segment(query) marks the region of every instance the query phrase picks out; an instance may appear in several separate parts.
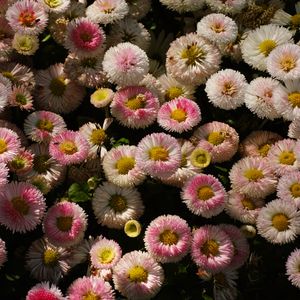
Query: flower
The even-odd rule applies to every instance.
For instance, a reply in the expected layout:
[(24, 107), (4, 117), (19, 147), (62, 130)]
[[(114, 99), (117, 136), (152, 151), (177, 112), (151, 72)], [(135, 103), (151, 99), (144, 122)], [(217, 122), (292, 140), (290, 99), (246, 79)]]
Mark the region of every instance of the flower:
[(7, 254), (6, 245), (5, 241), (0, 238), (0, 269), (7, 260)]
[(145, 136), (139, 143), (136, 153), (136, 160), (137, 166), (147, 173), (152, 176), (163, 178), (169, 177), (170, 175), (174, 174), (179, 167), (181, 162), (181, 155), (180, 146), (176, 139), (170, 135), (163, 133), (154, 133)]
[(124, 126), (131, 128), (144, 128), (152, 124), (156, 120), (157, 114), (159, 107), (159, 102), (157, 98), (150, 90), (145, 87), (139, 86), (129, 86), (121, 89), (116, 92), (114, 96), (113, 100), (110, 106), (111, 108), (111, 114)]
[(40, 224), (45, 212), (46, 208), (46, 203), (45, 199), (42, 194), (37, 188), (30, 184), (25, 182), (14, 182), (7, 183), (4, 190), (0, 192), (0, 223), (13, 232), (17, 232), (24, 233), (30, 231), (34, 229)]
[(9, 169), (7, 168), (6, 164), (1, 162), (0, 165), (0, 189), (2, 189), (8, 182)]
[(23, 34), (31, 34), (35, 35), (41, 33), (45, 29), (48, 20), (48, 16), (44, 9), (42, 5), (37, 2), (33, 0), (20, 0), (9, 6), (6, 12), (6, 18), (9, 24), (14, 31)]
[(31, 288), (28, 292), (26, 296), (26, 300), (38, 300), (42, 299), (53, 300), (66, 300), (61, 291), (57, 286), (48, 282), (43, 282), (37, 284)]
[(87, 140), (83, 136), (80, 132), (77, 132), (69, 130), (65, 130), (58, 134), (53, 137), (50, 142), (49, 147), (49, 152), (52, 157), (57, 160), (60, 164), (65, 165), (75, 164), (82, 162), (87, 158), (89, 150), (89, 145)]
[(109, 269), (115, 266), (120, 259), (122, 255), (122, 250), (118, 243), (113, 240), (109, 240), (103, 237), (100, 238), (100, 239), (95, 242), (92, 246), (90, 250), (90, 257), (91, 263), (94, 268), (101, 269)]
[(295, 240), (300, 231), (300, 213), (297, 209), (296, 205), (291, 202), (286, 201), (281, 199), (276, 199), (269, 202), (261, 209), (257, 218), (257, 224), (258, 233), (271, 243), (276, 244), (282, 244), (289, 243)]
[(32, 110), (33, 108), (33, 98), (28, 88), (27, 88), (23, 86), (14, 86), (9, 96), (8, 97), (8, 101), (10, 105), (10, 106), (14, 106), (19, 108), (22, 110)]
[(193, 214), (199, 215), (205, 218), (209, 218), (218, 214), (223, 211), (227, 197), (226, 191), (218, 179), (211, 175), (201, 174), (197, 174), (188, 180), (183, 187), (181, 193), (181, 197), (188, 208)]
[(214, 274), (213, 279), (214, 286), (213, 287), (213, 294), (214, 300), (233, 300), (237, 299), (238, 295), (238, 292), (236, 286), (237, 285), (236, 281), (238, 278), (238, 272), (235, 270), (225, 270), (218, 273)]
[(277, 25), (271, 24), (263, 25), (253, 30), (247, 32), (242, 39), (240, 44), (243, 58), (245, 62), (254, 68), (263, 71), (267, 71), (267, 61), (271, 60), (269, 56), (272, 50), (284, 44), (288, 43), (292, 43), (292, 33), (287, 29), (283, 27)]
[(138, 185), (145, 179), (145, 175), (143, 171), (136, 165), (136, 161), (135, 159), (137, 147), (136, 146), (122, 145), (115, 148), (113, 148), (105, 154), (102, 165), (106, 178), (111, 182), (121, 187), (128, 187)]
[(106, 282), (101, 278), (93, 276), (89, 277), (83, 276), (85, 277), (78, 278), (69, 286), (68, 291), (68, 300), (94, 299), (98, 299), (113, 300), (115, 299), (113, 290), (110, 284)]
[(188, 12), (192, 11), (196, 11), (200, 9), (204, 6), (204, 0), (192, 1), (194, 0), (160, 0), (161, 3), (166, 6), (170, 9), (174, 11), (176, 11), (180, 13)]
[(142, 300), (143, 299), (151, 299), (158, 293), (162, 286), (164, 279), (164, 275), (162, 267), (153, 259), (149, 253), (140, 251), (132, 251), (124, 255), (113, 269), (113, 280), (115, 288), (124, 296), (130, 299)]
[(69, 0), (38, 0), (38, 1), (44, 8), (44, 9), (50, 13), (56, 13), (58, 14), (66, 12), (70, 7), (71, 1)]
[(129, 220), (133, 219), (137, 219), (143, 214), (144, 210), (144, 206), (141, 200), (141, 196), (139, 192), (134, 188), (125, 188), (119, 187), (109, 182), (105, 182), (97, 188), (94, 193), (92, 201), (92, 207), (97, 220), (99, 224), (106, 226), (110, 228), (115, 228), (120, 229), (124, 227), (125, 223)]
[(195, 148), (192, 152), (189, 158), (191, 163), (193, 166), (201, 169), (205, 168), (210, 165), (211, 160), (211, 156), (209, 152), (201, 148)]
[(26, 150), (25, 148), (21, 148), (19, 152), (8, 164), (9, 170), (16, 173), (17, 175), (21, 175), (31, 170), (33, 166), (33, 159), (34, 155), (33, 154), (30, 150)]
[(32, 55), (36, 52), (39, 47), (39, 41), (37, 36), (36, 35), (28, 34), (21, 34), (17, 32), (18, 33), (15, 33), (12, 43), (12, 47), (20, 54), (25, 55)]
[(59, 114), (62, 113), (69, 113), (75, 110), (81, 103), (84, 97), (85, 93), (84, 87), (79, 85), (67, 78), (64, 72), (63, 68), (63, 64), (55, 64), (44, 70), (40, 70), (36, 72), (36, 85), (37, 85), (35, 93), (36, 107), (41, 110), (48, 110)]
[(213, 273), (217, 273), (227, 268), (230, 264), (234, 255), (234, 247), (229, 236), (222, 230), (220, 226), (209, 225), (205, 225), (195, 230), (193, 234), (191, 248), (191, 256), (196, 265), (208, 271)]
[(234, 155), (238, 149), (239, 138), (238, 134), (235, 129), (228, 125), (228, 124), (216, 121), (214, 121), (205, 124), (199, 127), (195, 130), (193, 134), (193, 138), (198, 142), (197, 147), (201, 148), (208, 151), (211, 155), (212, 162), (220, 162), (229, 161)]
[(141, 225), (138, 221), (134, 220), (129, 220), (125, 223), (124, 227), (124, 231), (126, 235), (132, 238), (138, 237), (141, 232), (141, 228), (142, 229)]
[(266, 118), (272, 120), (281, 116), (275, 108), (275, 104), (274, 103), (275, 99), (274, 94), (275, 89), (280, 85), (279, 81), (271, 78), (265, 77), (257, 77), (249, 83), (246, 89), (245, 94), (245, 105), (251, 112), (255, 114), (260, 118)]
[(231, 69), (226, 69), (218, 72), (214, 74), (207, 80), (205, 90), (210, 102), (215, 106), (223, 109), (228, 110), (235, 109), (243, 105), (245, 96), (245, 91), (247, 84), (245, 76), (239, 72)]
[(64, 201), (56, 204), (49, 208), (44, 218), (43, 223), (43, 229), (48, 240), (53, 244), (57, 246), (68, 247), (79, 243), (83, 239), (85, 231), (87, 227), (87, 216), (85, 212), (77, 203)]
[(123, 42), (125, 43), (120, 43), (116, 46), (109, 48), (105, 53), (103, 60), (103, 69), (107, 74), (110, 81), (120, 86), (124, 86), (133, 85), (142, 80), (144, 75), (146, 75), (149, 69), (149, 61), (146, 53), (142, 49), (137, 46), (133, 44), (128, 42)]
[(51, 244), (47, 239), (42, 238), (34, 241), (29, 248), (26, 254), (26, 266), (29, 271), (31, 276), (36, 279), (41, 281), (46, 280), (51, 282), (56, 283), (69, 271), (70, 267), (71, 259), (71, 255), (70, 251), (65, 248), (58, 246), (57, 247)]
[(114, 94), (113, 90), (112, 90), (108, 88), (100, 88), (91, 94), (90, 99), (91, 104), (95, 106), (97, 108), (101, 108), (106, 106), (113, 100)]
[(227, 14), (236, 14), (242, 11), (243, 9), (247, 4), (246, 0), (206, 0), (206, 4), (214, 11), (221, 12)]
[(163, 104), (159, 110), (157, 117), (157, 121), (160, 126), (166, 130), (181, 133), (190, 130), (198, 124), (201, 120), (201, 112), (199, 106), (193, 101), (183, 97), (179, 97), (172, 100)]
[(133, 18), (137, 19), (138, 20), (142, 19), (148, 13), (151, 8), (151, 0), (134, 0), (132, 1), (127, 3), (129, 7), (129, 11), (128, 15), (129, 15)]
[(4, 76), (0, 74), (0, 112), (2, 112), (6, 106), (8, 101), (8, 98), (11, 92), (11, 84), (10, 80), (5, 77)]
[(105, 36), (104, 32), (101, 27), (97, 24), (93, 22), (86, 18), (77, 18), (69, 22), (67, 26), (65, 45), (69, 51), (74, 53), (80, 57), (91, 57), (99, 55), (103, 50), (103, 45), (105, 41)]
[(300, 139), (300, 119), (296, 118), (290, 123), (288, 130), (288, 134), (287, 134), (289, 138), (298, 139)]
[(250, 197), (257, 198), (263, 198), (268, 195), (274, 192), (276, 188), (277, 181), (270, 163), (262, 158), (258, 157), (245, 157), (237, 162), (233, 165), (230, 171), (229, 176), (231, 182), (231, 186), (234, 191), (245, 195)]
[(15, 155), (17, 155), (20, 149), (21, 145), (21, 143), (17, 134), (12, 130), (4, 127), (0, 127), (0, 163), (2, 162), (6, 163), (13, 159)]
[(267, 70), (271, 76), (276, 78), (280, 80), (292, 80), (299, 79), (300, 75), (300, 46), (295, 44), (284, 44), (277, 47), (270, 54), (267, 60)]
[(190, 248), (191, 238), (191, 232), (187, 222), (183, 219), (176, 215), (162, 215), (152, 220), (146, 229), (144, 239), (145, 247), (148, 252), (156, 261), (164, 263), (174, 263), (179, 261), (185, 256), (186, 256)]
[(60, 133), (66, 130), (66, 124), (63, 118), (59, 115), (55, 113), (48, 111), (36, 111), (27, 116), (24, 122), (24, 131), (27, 136), (32, 140), (36, 142), (50, 142), (51, 138)]
[(296, 248), (290, 254), (286, 262), (286, 274), (288, 277), (288, 278), (293, 285), (299, 288), (300, 288), (300, 273), (299, 269), (300, 259), (300, 249)]
[(190, 33), (178, 38), (170, 44), (170, 47), (167, 52), (166, 68), (169, 75), (181, 83), (188, 85), (198, 85), (204, 83), (208, 77), (219, 69), (220, 60), (221, 56), (217, 48), (213, 46), (210, 42), (195, 33)]

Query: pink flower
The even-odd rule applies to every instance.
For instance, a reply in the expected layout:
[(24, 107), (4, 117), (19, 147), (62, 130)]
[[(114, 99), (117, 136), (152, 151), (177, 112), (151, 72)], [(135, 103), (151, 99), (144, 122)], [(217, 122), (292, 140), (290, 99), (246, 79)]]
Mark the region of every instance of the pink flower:
[(2, 189), (8, 182), (8, 174), (9, 170), (6, 165), (5, 163), (0, 163), (0, 189)]
[(162, 105), (158, 112), (157, 121), (161, 127), (162, 127), (166, 130), (181, 133), (190, 130), (195, 126), (201, 121), (201, 112), (199, 107), (196, 102), (183, 97), (179, 97), (167, 102)]
[(299, 269), (300, 261), (300, 249), (296, 248), (289, 256), (286, 262), (286, 274), (288, 277), (288, 278), (294, 286), (300, 288), (300, 273)]
[(55, 285), (48, 282), (43, 282), (37, 284), (28, 291), (26, 298), (26, 300), (63, 300), (67, 298), (63, 297), (62, 293), (59, 288)]
[(14, 131), (7, 128), (1, 127), (0, 128), (0, 163), (2, 162), (6, 163), (10, 161), (16, 155), (17, 155), (20, 149), (21, 145), (21, 143), (18, 136)]
[(5, 241), (0, 238), (0, 269), (7, 260), (7, 254)]
[(218, 215), (219, 213), (223, 211), (227, 197), (226, 191), (218, 179), (211, 175), (202, 174), (198, 174), (193, 177), (186, 182), (182, 190), (181, 195), (183, 201), (192, 212), (197, 215), (207, 218)]

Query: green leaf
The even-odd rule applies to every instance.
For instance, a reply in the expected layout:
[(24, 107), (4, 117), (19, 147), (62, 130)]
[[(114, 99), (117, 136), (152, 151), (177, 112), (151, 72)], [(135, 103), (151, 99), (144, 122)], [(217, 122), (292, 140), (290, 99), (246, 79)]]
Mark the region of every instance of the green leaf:
[(112, 142), (112, 147), (116, 147), (122, 145), (129, 145), (129, 143), (130, 143), (128, 139), (123, 137), (116, 141), (114, 140), (110, 141)]
[(51, 35), (49, 34), (45, 36), (46, 37), (42, 39), (42, 42), (46, 42), (47, 41), (51, 38)]
[(68, 195), (71, 201), (74, 202), (85, 202), (90, 200), (91, 198), (91, 196), (89, 194), (89, 188), (87, 184), (87, 183), (81, 185), (77, 183), (73, 183), (69, 188), (68, 191)]

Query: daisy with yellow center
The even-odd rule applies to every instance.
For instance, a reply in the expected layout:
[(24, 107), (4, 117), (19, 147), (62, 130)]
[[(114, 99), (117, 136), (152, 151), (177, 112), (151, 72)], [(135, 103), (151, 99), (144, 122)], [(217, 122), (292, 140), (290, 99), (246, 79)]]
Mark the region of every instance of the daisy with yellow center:
[(134, 220), (130, 220), (126, 222), (124, 226), (124, 231), (126, 235), (132, 238), (134, 238), (140, 235), (142, 229), (141, 225), (138, 221)]
[(112, 100), (114, 95), (114, 93), (111, 89), (107, 88), (99, 88), (90, 96), (90, 100), (91, 104), (98, 108), (106, 107)]
[(205, 168), (210, 165), (211, 160), (211, 156), (209, 152), (203, 149), (199, 148), (195, 148), (195, 150), (191, 153), (190, 158), (191, 163), (194, 167), (201, 168), (201, 169)]
[(19, 138), (16, 132), (14, 132), (14, 131), (4, 127), (0, 127), (0, 162), (6, 163), (13, 159), (15, 155), (17, 155), (21, 147), (21, 143)]

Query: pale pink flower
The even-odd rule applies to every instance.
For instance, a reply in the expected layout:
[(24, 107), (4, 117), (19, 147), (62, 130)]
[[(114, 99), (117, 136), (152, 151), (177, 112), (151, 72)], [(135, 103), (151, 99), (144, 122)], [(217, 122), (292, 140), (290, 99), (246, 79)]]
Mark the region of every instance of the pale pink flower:
[(288, 278), (293, 285), (298, 288), (300, 288), (300, 272), (299, 268), (300, 262), (300, 249), (296, 248), (290, 254), (286, 262), (286, 274), (288, 277)]
[(19, 152), (8, 164), (10, 171), (15, 172), (18, 176), (28, 172), (30, 172), (30, 171), (33, 167), (34, 154), (31, 151), (24, 148), (21, 148)]
[(298, 139), (300, 139), (300, 118), (295, 118), (290, 124), (288, 130), (288, 134), (287, 134), (289, 138)]
[(9, 169), (7, 168), (6, 164), (1, 162), (0, 165), (0, 189), (2, 189), (8, 182)]
[(2, 75), (0, 73), (0, 112), (2, 112), (6, 106), (7, 106), (9, 97), (11, 93), (11, 90), (12, 86), (10, 80), (6, 78)]
[(2, 162), (6, 163), (13, 159), (15, 155), (17, 155), (20, 149), (21, 145), (21, 143), (17, 134), (12, 130), (4, 127), (0, 127), (0, 162)]
[(238, 13), (242, 11), (243, 8), (247, 5), (247, 1), (245, 0), (206, 0), (206, 4), (211, 8), (211, 10), (224, 13), (225, 14), (231, 14), (233, 15)]
[(49, 300), (64, 300), (66, 299), (63, 295), (60, 289), (55, 285), (48, 282), (43, 282), (37, 284), (31, 288), (28, 292), (26, 296), (26, 300), (42, 300), (40, 299)]
[(21, 109), (22, 110), (30, 110), (34, 109), (33, 104), (33, 98), (30, 92), (27, 87), (21, 86), (14, 86), (8, 98), (8, 101), (11, 107), (12, 106), (17, 107)]

